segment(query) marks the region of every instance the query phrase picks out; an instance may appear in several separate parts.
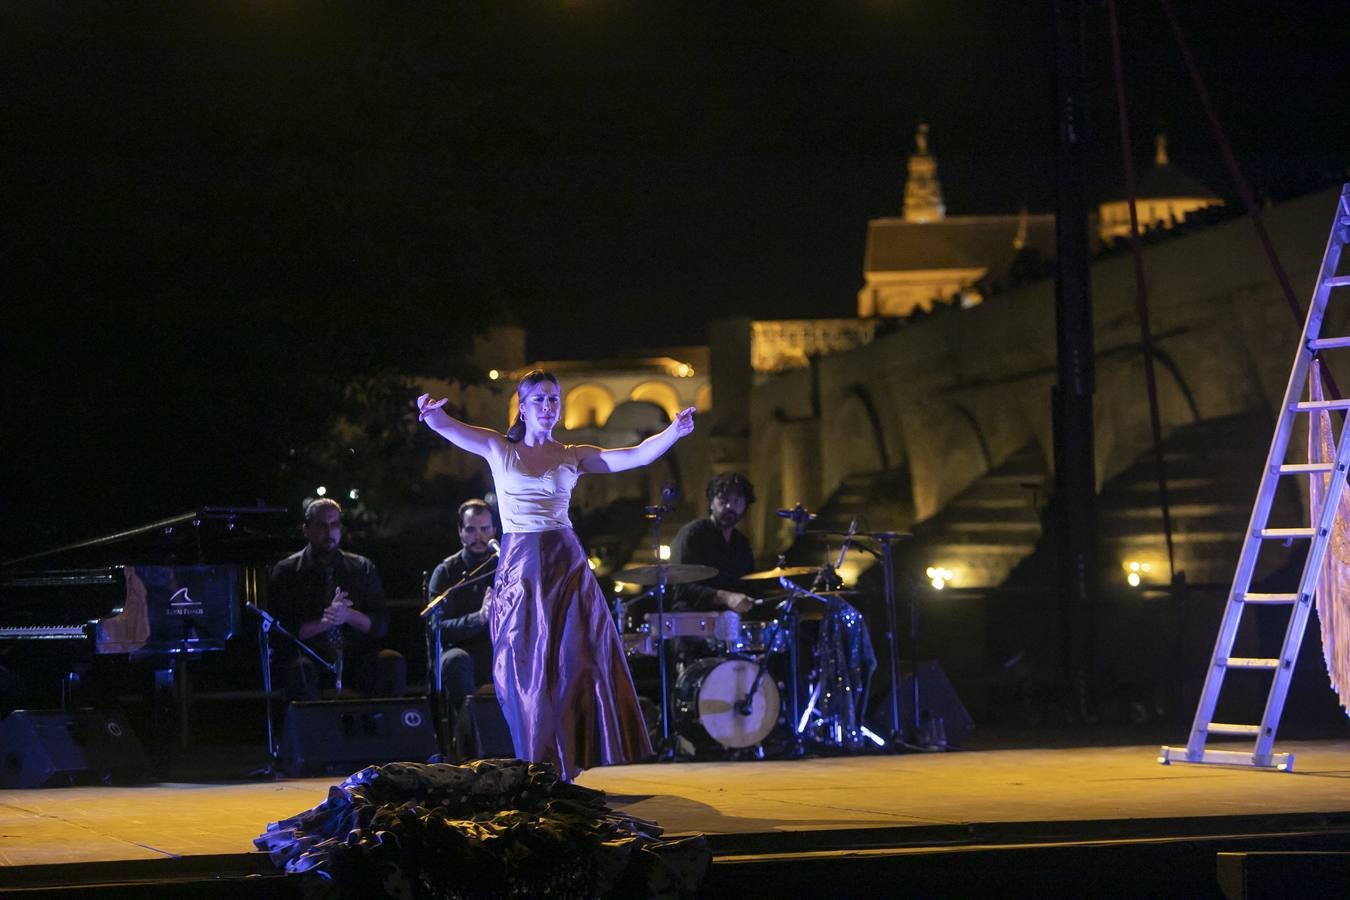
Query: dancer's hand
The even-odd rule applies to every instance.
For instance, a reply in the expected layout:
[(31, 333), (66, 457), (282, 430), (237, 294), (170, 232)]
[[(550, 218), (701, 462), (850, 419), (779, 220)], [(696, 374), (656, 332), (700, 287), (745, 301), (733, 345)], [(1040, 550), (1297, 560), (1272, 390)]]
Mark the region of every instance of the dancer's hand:
[(695, 426), (694, 417), (696, 411), (696, 407), (688, 407), (678, 413), (670, 427), (674, 428), (675, 432), (677, 438), (681, 438), (693, 432)]
[(424, 421), (433, 411), (446, 405), (448, 398), (432, 401), (430, 393), (424, 393), (418, 398), (417, 403), (419, 414), (419, 422)]

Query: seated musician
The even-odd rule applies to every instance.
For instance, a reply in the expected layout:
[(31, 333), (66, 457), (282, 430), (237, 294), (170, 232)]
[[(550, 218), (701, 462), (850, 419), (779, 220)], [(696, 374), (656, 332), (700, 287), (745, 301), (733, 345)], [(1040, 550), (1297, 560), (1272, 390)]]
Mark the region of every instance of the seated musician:
[(717, 474), (708, 482), (705, 492), (708, 504), (708, 515), (687, 523), (680, 529), (671, 545), (671, 562), (675, 564), (692, 564), (710, 566), (719, 570), (717, 576), (705, 582), (678, 585), (673, 592), (672, 610), (711, 611), (725, 609), (742, 614), (753, 608), (754, 600), (740, 590), (739, 578), (754, 569), (754, 557), (748, 538), (736, 528), (754, 499), (754, 488), (750, 481), (738, 473)]
[(492, 683), (493, 654), (486, 618), (481, 609), (485, 593), (491, 586), (498, 559), (488, 545), (496, 536), (496, 528), (491, 509), (482, 499), (469, 499), (458, 508), (458, 528), (461, 550), (442, 561), (434, 570), (428, 582), (428, 601), (458, 584), (472, 573), (479, 580), (454, 590), (442, 601), (439, 611), (443, 640), (449, 647), (443, 650), (440, 660), (443, 686), (452, 719), (467, 696), (480, 686)]
[[(342, 510), (337, 502), (323, 497), (306, 506), (302, 531), (308, 542), (306, 547), (274, 565), (268, 587), (268, 609), (285, 627), (331, 663), (340, 660), (344, 690), (375, 697), (399, 697), (406, 692), (406, 663), (401, 653), (379, 647), (388, 632), (389, 622), (381, 580), (374, 564), (365, 557), (341, 550)], [(324, 681), (333, 681), (307, 657), (296, 649), (284, 682), (287, 700), (318, 700)]]

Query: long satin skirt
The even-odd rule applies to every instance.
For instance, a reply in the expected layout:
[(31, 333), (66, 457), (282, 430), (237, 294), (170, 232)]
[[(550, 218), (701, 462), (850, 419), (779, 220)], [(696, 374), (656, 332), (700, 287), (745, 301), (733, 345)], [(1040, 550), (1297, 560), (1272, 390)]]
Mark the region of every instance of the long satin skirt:
[(589, 568), (584, 550), (571, 528), (534, 533), (504, 534), (488, 615), (494, 654), (493, 676), (497, 697), (509, 727), (517, 756), (528, 761), (552, 764), (563, 777), (571, 781), (585, 768), (641, 761), (653, 753), (619, 634), (608, 609), (605, 596)]

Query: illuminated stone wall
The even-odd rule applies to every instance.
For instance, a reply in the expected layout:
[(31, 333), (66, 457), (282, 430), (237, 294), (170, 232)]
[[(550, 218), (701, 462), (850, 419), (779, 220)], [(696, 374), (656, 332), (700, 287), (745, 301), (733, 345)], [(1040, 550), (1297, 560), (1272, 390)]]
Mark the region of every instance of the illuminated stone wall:
[[(822, 357), (813, 368), (757, 379), (750, 400), (749, 470), (765, 501), (753, 524), (760, 552), (773, 552), (783, 537), (770, 507), (777, 501), (829, 497), (848, 475), (885, 465), (910, 470), (917, 521), (931, 517), (983, 475), (1029, 444), (1039, 447), (1049, 471), (1054, 461), (1049, 397), (1056, 377), (1053, 281), (1047, 280), (996, 297), (973, 309), (935, 315), (849, 351)], [(1299, 333), (1247, 220), (1237, 220), (1145, 248), (1144, 268), (1148, 276), (1163, 431), (1196, 421), (1243, 413), (1269, 414), (1282, 393)], [(1120, 254), (1092, 267), (1097, 352), (1096, 465), (1098, 486), (1124, 470), (1151, 446), (1131, 258)], [(1268, 210), (1265, 220), (1292, 283), (1306, 295), (1315, 277), (1338, 191), (1325, 191)], [(1328, 317), (1332, 333), (1350, 333), (1346, 307), (1333, 305)], [(788, 494), (807, 477), (817, 479), (802, 499)], [(1335, 365), (1338, 383), (1350, 384), (1350, 366)], [(786, 448), (793, 441), (814, 442), (814, 446)]]
[(873, 340), (876, 328), (875, 321), (861, 319), (807, 319), (803, 320), (758, 320), (751, 323), (751, 366), (754, 372), (761, 374), (774, 373), (807, 366), (810, 357), (838, 353), (864, 346)]

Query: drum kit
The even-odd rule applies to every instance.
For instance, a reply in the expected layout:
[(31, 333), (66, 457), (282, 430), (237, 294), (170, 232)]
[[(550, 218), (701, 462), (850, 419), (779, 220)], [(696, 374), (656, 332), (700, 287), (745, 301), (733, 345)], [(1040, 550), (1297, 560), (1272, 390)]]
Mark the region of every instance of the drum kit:
[[(853, 593), (839, 590), (810, 590), (797, 583), (810, 577), (817, 584), (833, 573), (831, 567), (783, 566), (739, 576), (748, 591), (761, 582), (780, 588), (757, 601), (758, 606), (774, 602), (774, 617), (768, 620), (749, 620), (730, 610), (648, 613), (641, 625), (622, 631), (629, 658), (656, 657), (663, 670), (669, 641), (676, 641), (684, 659), (669, 691), (663, 689), (660, 706), (668, 718), (663, 720), (658, 752), (662, 758), (751, 755), (762, 758), (767, 752), (800, 757), (806, 740), (842, 747), (837, 723), (825, 721), (810, 729), (800, 710), (800, 696), (818, 696), (815, 666), (803, 680), (799, 658), (799, 629), (803, 619), (821, 619), (831, 599)], [(720, 574), (712, 567), (682, 564), (660, 564), (631, 568), (615, 574), (616, 580), (641, 586), (676, 585), (705, 581)], [(818, 600), (822, 609), (799, 613), (797, 603), (803, 599)], [(673, 679), (661, 678), (663, 687)], [(769, 740), (777, 729), (778, 740)]]
[[(667, 608), (667, 587), (709, 580), (721, 574), (714, 567), (661, 561), (620, 571), (615, 580), (648, 587), (656, 609), (635, 632), (626, 633), (623, 601), (616, 603), (616, 620), (630, 656), (654, 655), (658, 674), (659, 736), (654, 742), (658, 761), (671, 761), (701, 753), (766, 755), (766, 742), (781, 724), (788, 735), (778, 752), (791, 758), (804, 755), (806, 741), (849, 750), (857, 750), (868, 739), (883, 750), (914, 748), (906, 739), (918, 731), (918, 678), (912, 678), (914, 723), (908, 730), (900, 721), (898, 632), (893, 545), (911, 535), (886, 531), (860, 532), (856, 516), (846, 532), (817, 532), (843, 537), (836, 561), (819, 566), (778, 566), (734, 578), (741, 583), (776, 582), (783, 591), (760, 598), (756, 605), (774, 601), (775, 618), (767, 622), (743, 622), (734, 611), (672, 612)], [(881, 737), (867, 729), (862, 720), (870, 669), (859, 679), (859, 643), (871, 651), (860, 614), (846, 603), (837, 574), (851, 549), (873, 555), (883, 570), (889, 665), (890, 733)], [(797, 606), (804, 597), (821, 605), (822, 631), (834, 634), (833, 652), (818, 641), (808, 676), (815, 681), (804, 690), (799, 648), (802, 616)], [(671, 483), (662, 488), (660, 505), (643, 508), (650, 523), (652, 558), (660, 560), (660, 535), (664, 518), (676, 509), (679, 487)], [(685, 647), (708, 648), (701, 654), (688, 654), (671, 691), (670, 643), (674, 638)], [(799, 503), (794, 508), (777, 510), (777, 516), (791, 520), (799, 537), (816, 517)], [(917, 646), (917, 609), (910, 603), (911, 646)], [(797, 582), (807, 576), (813, 578), (810, 590)], [(803, 713), (801, 696), (809, 697)]]

